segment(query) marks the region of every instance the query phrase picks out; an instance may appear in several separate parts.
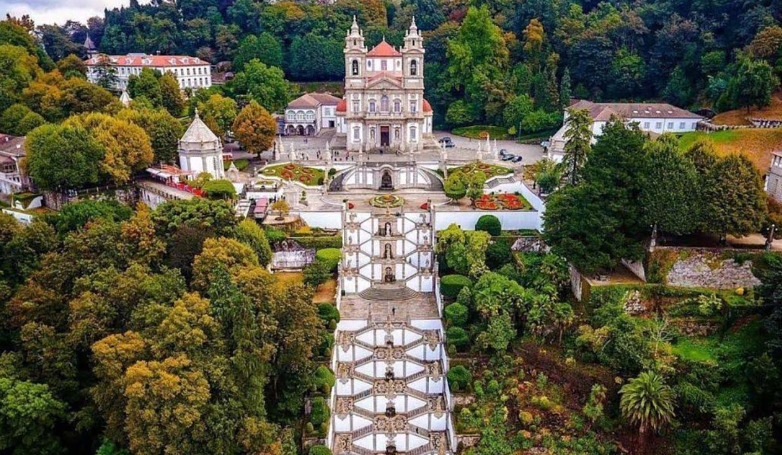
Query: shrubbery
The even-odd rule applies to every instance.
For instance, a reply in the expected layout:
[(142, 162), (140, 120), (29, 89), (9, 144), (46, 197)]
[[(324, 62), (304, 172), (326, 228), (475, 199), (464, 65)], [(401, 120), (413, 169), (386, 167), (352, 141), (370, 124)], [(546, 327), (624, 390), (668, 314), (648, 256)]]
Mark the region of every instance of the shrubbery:
[(340, 320), (340, 315), (339, 311), (333, 304), (329, 303), (322, 303), (318, 305), (318, 311), (319, 317), (329, 324), (332, 320), (338, 323)]
[(472, 375), (464, 366), (458, 365), (450, 369), (447, 375), (451, 390), (454, 392), (458, 392), (467, 389), (470, 383), (472, 383)]
[(317, 250), (315, 258), (320, 261), (328, 268), (330, 272), (336, 272), (337, 267), (341, 259), (341, 250), (337, 248), (326, 248)]
[(332, 451), (327, 447), (324, 445), (317, 444), (319, 445), (314, 445), (309, 448), (309, 450), (308, 454), (311, 455), (332, 455)]
[(233, 199), (236, 195), (236, 191), (234, 186), (229, 180), (223, 179), (219, 179), (215, 180), (211, 180), (205, 183), (204, 184), (202, 189), (206, 192), (208, 198), (213, 199)]
[(335, 374), (327, 367), (321, 364), (316, 370), (314, 376), (314, 380), (313, 385), (318, 391), (324, 395), (328, 396), (331, 390), (335, 383)]
[(510, 264), (513, 260), (511, 248), (512, 245), (506, 240), (497, 240), (489, 244), (486, 251), (486, 264), (491, 270), (495, 270), (506, 264)]
[(461, 275), (454, 274), (452, 275), (446, 275), (441, 278), (440, 285), (440, 289), (443, 296), (455, 299), (458, 295), (462, 288), (472, 286), (472, 282), (468, 277)]
[(450, 327), (447, 331), (447, 340), (449, 345), (455, 346), (458, 351), (462, 351), (466, 350), (469, 346), (469, 336), (463, 328), (459, 327)]
[(323, 236), (301, 237), (291, 237), (291, 239), (296, 241), (304, 248), (324, 249), (329, 248), (342, 248), (342, 237), (338, 235), (333, 236)]
[(445, 317), (447, 325), (451, 326), (464, 327), (468, 320), (469, 315), (469, 311), (467, 307), (461, 303), (455, 302), (445, 307), (444, 312)]
[(325, 436), (324, 426), (329, 420), (330, 416), (330, 412), (324, 397), (315, 397), (312, 401), (312, 405), (310, 417), (310, 421), (316, 429), (317, 427), (320, 435)]
[(502, 228), (500, 220), (496, 216), (492, 215), (482, 215), (476, 223), (475, 228), (476, 231), (484, 231), (488, 233), (493, 236), (497, 236), (501, 234)]

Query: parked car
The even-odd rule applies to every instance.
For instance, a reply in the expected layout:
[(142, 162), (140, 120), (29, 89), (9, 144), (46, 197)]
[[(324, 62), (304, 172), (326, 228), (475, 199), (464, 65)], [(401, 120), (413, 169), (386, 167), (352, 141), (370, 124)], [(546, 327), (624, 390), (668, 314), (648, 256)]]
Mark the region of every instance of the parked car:
[(455, 147), (455, 145), (450, 137), (442, 137), (438, 142), (443, 146), (446, 148), (451, 148)]
[(501, 149), (499, 152), (499, 156), (502, 157), (506, 156), (508, 153), (506, 149)]
[(516, 155), (511, 154), (507, 154), (501, 157), (502, 162), (503, 161), (510, 161), (517, 157), (516, 156)]
[(549, 148), (551, 144), (550, 141), (542, 141), (540, 144), (540, 146), (546, 149), (548, 149)]
[(511, 161), (514, 163), (518, 163), (522, 161), (522, 156), (518, 155), (519, 156), (515, 156)]

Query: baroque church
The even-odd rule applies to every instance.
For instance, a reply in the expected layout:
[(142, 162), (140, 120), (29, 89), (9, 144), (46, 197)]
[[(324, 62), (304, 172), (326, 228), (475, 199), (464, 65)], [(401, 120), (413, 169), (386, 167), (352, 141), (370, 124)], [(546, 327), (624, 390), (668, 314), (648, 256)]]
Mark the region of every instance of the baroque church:
[(345, 39), (345, 97), (337, 106), (337, 134), (344, 137), (347, 151), (366, 151), (379, 150), (408, 152), (420, 150), (428, 146), (436, 146), (432, 133), (432, 108), (424, 98), (424, 53), (423, 40), (413, 19), (404, 39), (404, 45), (398, 50), (384, 40), (370, 50), (365, 46), (363, 32), (359, 27), (354, 16), (353, 23)]

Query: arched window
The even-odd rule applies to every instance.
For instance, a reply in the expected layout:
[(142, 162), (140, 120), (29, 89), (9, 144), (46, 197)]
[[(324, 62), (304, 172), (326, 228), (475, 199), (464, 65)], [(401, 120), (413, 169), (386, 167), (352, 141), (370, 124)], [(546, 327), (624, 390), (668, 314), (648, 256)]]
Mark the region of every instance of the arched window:
[(396, 113), (400, 113), (401, 111), (401, 101), (397, 99), (395, 100), (394, 101), (394, 112)]
[(304, 120), (304, 115), (303, 111), (298, 111), (296, 114), (296, 119), (302, 121), (300, 120)]
[(314, 120), (314, 113), (312, 111), (308, 111), (306, 115), (306, 119), (310, 121), (313, 120)]
[(388, 112), (389, 109), (388, 98), (385, 94), (381, 98), (381, 112)]
[(369, 109), (370, 113), (375, 113), (376, 109), (376, 104), (374, 100), (370, 100), (369, 105)]
[(410, 75), (412, 76), (416, 76), (417, 74), (417, 62), (416, 60), (412, 60), (410, 63)]
[(359, 75), (359, 64), (357, 60), (353, 60), (352, 63), (352, 75)]

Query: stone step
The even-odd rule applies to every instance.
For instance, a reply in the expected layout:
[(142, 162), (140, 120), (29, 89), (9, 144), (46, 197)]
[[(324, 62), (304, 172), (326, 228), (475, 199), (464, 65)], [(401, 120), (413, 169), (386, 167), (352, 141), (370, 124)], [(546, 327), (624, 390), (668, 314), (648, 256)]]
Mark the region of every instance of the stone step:
[(383, 301), (415, 299), (421, 294), (406, 287), (384, 287), (374, 286), (357, 294), (362, 298), (368, 300)]

